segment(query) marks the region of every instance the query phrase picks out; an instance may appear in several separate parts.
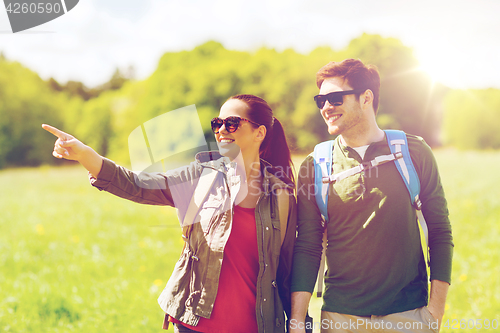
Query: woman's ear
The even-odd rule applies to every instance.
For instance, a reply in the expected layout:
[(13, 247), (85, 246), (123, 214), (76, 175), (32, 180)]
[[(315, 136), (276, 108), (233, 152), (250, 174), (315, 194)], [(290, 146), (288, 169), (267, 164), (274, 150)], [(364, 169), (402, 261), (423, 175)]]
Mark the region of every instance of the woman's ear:
[(267, 130), (265, 126), (264, 125), (260, 125), (255, 131), (255, 137), (256, 141), (260, 142), (264, 141), (264, 140), (266, 136)]

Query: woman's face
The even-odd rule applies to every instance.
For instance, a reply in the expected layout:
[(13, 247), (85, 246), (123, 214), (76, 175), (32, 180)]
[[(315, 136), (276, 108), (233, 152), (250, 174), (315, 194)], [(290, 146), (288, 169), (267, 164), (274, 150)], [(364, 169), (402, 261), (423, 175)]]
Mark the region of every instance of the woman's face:
[[(236, 131), (229, 133), (224, 124), (215, 135), (215, 137), (222, 155), (233, 158), (237, 156), (240, 150), (243, 152), (249, 150), (255, 149), (257, 154), (263, 138), (260, 139), (262, 128), (264, 128), (264, 137), (265, 135), (265, 127), (255, 128), (255, 125), (247, 121), (241, 121)], [(243, 101), (235, 99), (230, 99), (223, 104), (220, 110), (219, 118), (224, 119), (230, 116), (236, 116), (241, 118), (248, 119), (247, 117), (248, 105)]]

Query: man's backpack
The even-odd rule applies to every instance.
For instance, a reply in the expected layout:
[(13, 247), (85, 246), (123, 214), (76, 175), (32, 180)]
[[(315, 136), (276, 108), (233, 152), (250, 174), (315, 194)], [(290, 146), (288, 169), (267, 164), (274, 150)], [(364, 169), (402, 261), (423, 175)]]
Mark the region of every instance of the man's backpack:
[(317, 297), (321, 297), (322, 294), (325, 262), (326, 238), (327, 240), (326, 225), (328, 222), (328, 211), (327, 209), (329, 185), (353, 175), (363, 172), (371, 168), (390, 162), (394, 162), (408, 190), (412, 204), (416, 210), (419, 223), (422, 232), (424, 236), (425, 243), (422, 243), (424, 256), (428, 266), (428, 231), (426, 223), (421, 210), (421, 203), (419, 198), (420, 188), (419, 178), (411, 159), (406, 135), (403, 131), (395, 130), (385, 130), (386, 135), (391, 154), (379, 156), (372, 161), (360, 164), (353, 168), (341, 172), (337, 174), (331, 174), (332, 166), (332, 156), (334, 140), (327, 141), (317, 144), (314, 150), (315, 195), (317, 205), (321, 213), (323, 220), (324, 231), (323, 236), (323, 249), (317, 283)]

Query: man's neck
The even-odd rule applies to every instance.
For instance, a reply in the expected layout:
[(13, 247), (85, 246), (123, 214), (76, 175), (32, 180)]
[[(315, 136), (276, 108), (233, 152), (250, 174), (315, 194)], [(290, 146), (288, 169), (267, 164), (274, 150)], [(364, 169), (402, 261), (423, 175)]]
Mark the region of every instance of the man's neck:
[(384, 131), (383, 131), (376, 125), (366, 130), (344, 133), (340, 135), (342, 141), (346, 146), (353, 147), (359, 147), (371, 144), (371, 143), (380, 141), (384, 139), (385, 135)]

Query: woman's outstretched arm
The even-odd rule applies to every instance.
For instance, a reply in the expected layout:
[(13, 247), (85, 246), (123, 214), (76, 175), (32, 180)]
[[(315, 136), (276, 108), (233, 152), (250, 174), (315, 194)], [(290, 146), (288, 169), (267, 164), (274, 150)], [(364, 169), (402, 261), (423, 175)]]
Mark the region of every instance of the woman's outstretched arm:
[(197, 184), (203, 168), (199, 163), (192, 163), (188, 166), (164, 173), (133, 172), (116, 164), (112, 161), (101, 156), (90, 147), (84, 144), (71, 135), (49, 125), (43, 124), (42, 128), (53, 134), (58, 138), (54, 144), (53, 157), (77, 161), (85, 167), (91, 175), (90, 182), (95, 187), (125, 199), (143, 204), (175, 206), (184, 214), (190, 199)]
[(84, 144), (73, 136), (47, 124), (43, 124), (42, 128), (53, 134), (58, 138), (55, 143), (53, 152), (53, 156), (60, 159), (64, 158), (65, 159), (77, 161), (90, 172), (92, 176), (97, 177), (101, 169), (103, 162), (103, 158), (90, 147)]

